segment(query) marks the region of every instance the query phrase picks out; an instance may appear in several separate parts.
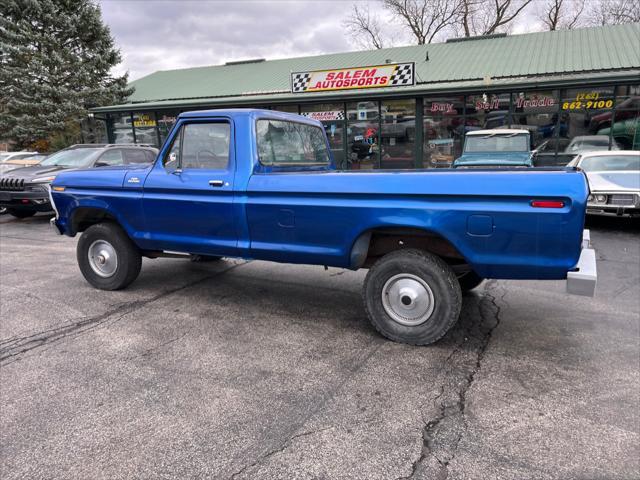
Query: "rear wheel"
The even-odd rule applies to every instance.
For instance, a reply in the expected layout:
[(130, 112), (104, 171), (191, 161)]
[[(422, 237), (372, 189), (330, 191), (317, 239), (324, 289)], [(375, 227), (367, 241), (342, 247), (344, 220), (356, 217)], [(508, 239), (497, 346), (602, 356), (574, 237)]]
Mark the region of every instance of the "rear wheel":
[(456, 322), (460, 313), (462, 301), (460, 286), (452, 269), (438, 257), (427, 252), (414, 249), (404, 249), (389, 253), (376, 262), (367, 274), (363, 291), (365, 306), (370, 320), (375, 328), (384, 336), (394, 341), (416, 345), (425, 345), (437, 342)]
[(36, 212), (35, 210), (23, 209), (16, 209), (10, 208), (6, 210), (9, 214), (17, 218), (21, 219), (30, 217), (35, 216)]
[(470, 271), (457, 278), (460, 285), (460, 287), (463, 292), (471, 290), (479, 286), (484, 280), (484, 278), (480, 277), (474, 271)]
[(104, 223), (94, 224), (82, 234), (77, 246), (77, 258), (80, 270), (87, 281), (96, 288), (107, 290), (116, 290), (124, 288), (134, 281), (139, 274), (141, 267), (141, 254), (123, 229), (114, 223)]

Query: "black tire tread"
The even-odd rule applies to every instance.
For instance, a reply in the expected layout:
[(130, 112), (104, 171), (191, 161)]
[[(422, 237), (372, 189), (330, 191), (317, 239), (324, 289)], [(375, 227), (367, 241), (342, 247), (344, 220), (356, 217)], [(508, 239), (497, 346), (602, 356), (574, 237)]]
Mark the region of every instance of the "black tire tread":
[[(428, 252), (416, 249), (400, 249), (387, 254), (376, 262), (367, 274), (363, 287), (363, 296), (366, 313), (375, 329), (383, 336), (397, 342), (413, 345), (426, 345), (434, 343), (443, 337), (457, 322), (460, 314), (462, 303), (462, 293), (457, 279), (454, 272), (442, 259)], [(450, 309), (444, 316), (437, 319), (439, 328), (435, 335), (427, 332), (417, 335), (411, 329), (422, 327), (408, 327), (398, 324), (391, 319), (389, 321), (397, 331), (391, 331), (378, 322), (367, 299), (368, 286), (378, 271), (391, 262), (404, 262), (409, 269), (416, 269), (425, 271), (429, 270), (437, 277), (441, 277), (446, 294), (450, 301)], [(411, 332), (410, 336), (402, 332)], [(435, 302), (443, 302), (442, 298)], [(387, 316), (383, 309), (382, 314)]]
[[(104, 290), (117, 290), (125, 288), (135, 280), (140, 273), (142, 262), (141, 253), (123, 229), (114, 222), (102, 222), (91, 226), (84, 231), (77, 244), (77, 259), (80, 270), (87, 281), (96, 288)], [(115, 274), (111, 277), (106, 279), (98, 276), (92, 270), (87, 257), (87, 251), (92, 242), (99, 239), (106, 239), (116, 249), (118, 257), (118, 266)]]
[(485, 279), (478, 275), (473, 271), (469, 271), (471, 272), (466, 273), (462, 276), (458, 278), (461, 290), (465, 292), (469, 291), (479, 286)]
[(16, 218), (22, 219), (31, 217), (35, 215), (37, 213), (36, 210), (20, 209), (7, 208), (7, 213), (8, 213)]

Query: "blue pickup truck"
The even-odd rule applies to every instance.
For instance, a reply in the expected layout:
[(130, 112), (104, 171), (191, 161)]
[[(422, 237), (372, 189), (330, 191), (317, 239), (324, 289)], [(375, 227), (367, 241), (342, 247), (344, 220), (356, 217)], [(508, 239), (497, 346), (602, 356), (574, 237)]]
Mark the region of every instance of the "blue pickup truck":
[(569, 292), (592, 295), (596, 283), (595, 255), (583, 230), (588, 187), (584, 174), (574, 169), (527, 171), (510, 170), (336, 171), (322, 125), (318, 121), (275, 111), (240, 109), (181, 113), (153, 166), (105, 167), (99, 170), (80, 170), (60, 173), (49, 189), (56, 216), (51, 222), (58, 233), (72, 236), (82, 233), (77, 245), (77, 258), (81, 272), (93, 287), (109, 290), (124, 288), (138, 277), (142, 257), (176, 256), (213, 260), (231, 257), (368, 270), (362, 294), (369, 318), (379, 333), (393, 340), (421, 346), (440, 339), (459, 318), (463, 291), (477, 287), (484, 279), (566, 279)]

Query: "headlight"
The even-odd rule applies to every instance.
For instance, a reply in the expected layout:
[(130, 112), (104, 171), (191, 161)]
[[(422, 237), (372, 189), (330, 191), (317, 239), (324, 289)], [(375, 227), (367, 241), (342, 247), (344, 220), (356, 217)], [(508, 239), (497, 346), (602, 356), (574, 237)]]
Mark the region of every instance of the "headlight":
[(596, 199), (596, 202), (599, 203), (606, 203), (607, 199), (607, 195), (597, 194), (595, 195)]
[(594, 195), (590, 194), (588, 197), (588, 202), (593, 202), (594, 200)]
[(56, 177), (57, 176), (50, 176), (46, 177), (40, 177), (32, 180), (32, 183), (49, 183), (53, 181)]

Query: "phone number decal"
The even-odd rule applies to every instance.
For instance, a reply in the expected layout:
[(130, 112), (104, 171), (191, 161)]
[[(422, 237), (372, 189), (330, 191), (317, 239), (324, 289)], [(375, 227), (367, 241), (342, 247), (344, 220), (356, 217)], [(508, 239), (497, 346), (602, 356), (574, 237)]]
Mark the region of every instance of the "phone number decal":
[(595, 100), (581, 101), (578, 100), (570, 102), (565, 102), (561, 105), (563, 110), (592, 109), (612, 108), (613, 104), (613, 100)]

